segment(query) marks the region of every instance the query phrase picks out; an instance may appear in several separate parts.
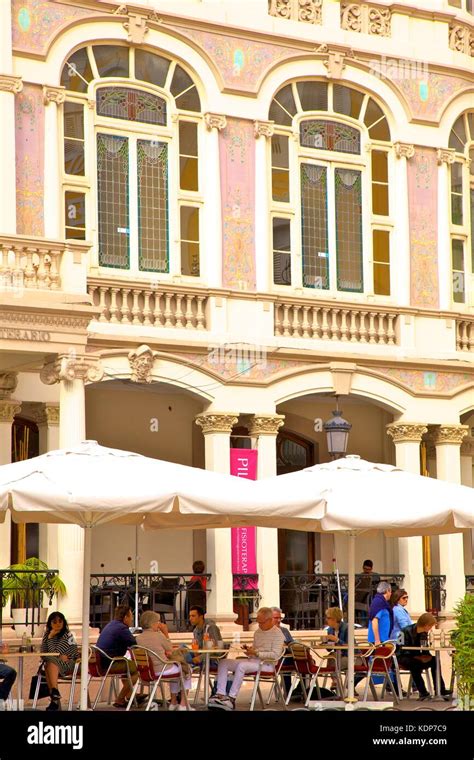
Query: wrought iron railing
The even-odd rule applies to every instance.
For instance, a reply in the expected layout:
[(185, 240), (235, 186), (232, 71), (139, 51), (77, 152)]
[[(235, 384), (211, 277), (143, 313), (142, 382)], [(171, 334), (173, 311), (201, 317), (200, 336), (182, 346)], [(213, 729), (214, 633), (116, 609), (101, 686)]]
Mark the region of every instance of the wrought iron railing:
[(466, 593), (469, 594), (474, 594), (474, 575), (466, 575), (465, 577)]
[[(325, 623), (325, 609), (334, 606), (342, 606), (346, 611), (348, 594), (348, 574), (339, 574), (339, 587), (336, 574), (307, 574), (295, 572), (291, 572), (280, 575), (280, 606), (285, 614), (285, 622), (288, 622), (291, 628), (298, 630), (321, 628)], [(368, 625), (368, 610), (379, 582), (384, 580), (390, 583), (393, 589), (399, 587), (403, 584), (404, 574), (375, 574), (371, 577), (367, 574), (356, 574), (355, 588), (356, 590), (355, 609), (355, 619), (357, 624)], [(340, 586), (341, 599), (338, 595)]]
[[(205, 582), (206, 589), (196, 580), (196, 575), (176, 573), (161, 574), (152, 574), (138, 573), (138, 611), (152, 610), (160, 613), (162, 617), (172, 630), (184, 631), (188, 629), (188, 613), (190, 606), (196, 605), (206, 608), (207, 595), (210, 591), (209, 584), (212, 575), (206, 574), (200, 576)], [(91, 574), (90, 579), (90, 620), (92, 626), (101, 628), (113, 619), (115, 608), (120, 604), (126, 604), (135, 610), (136, 584), (136, 575), (131, 573), (111, 573), (107, 574)]]
[(14, 571), (10, 569), (0, 569), (0, 626), (12, 626), (11, 621), (4, 621), (4, 610), (9, 601), (13, 602), (14, 609), (25, 611), (21, 616), (15, 615), (15, 624), (30, 626), (32, 635), (35, 635), (35, 629), (46, 621), (41, 620), (41, 610), (44, 606), (45, 600), (50, 606), (55, 593), (53, 586), (54, 578), (59, 575), (59, 571), (55, 569), (41, 570), (28, 570)]
[(437, 614), (445, 608), (446, 598), (446, 591), (445, 587), (446, 579), (446, 575), (425, 575), (425, 600), (426, 610), (432, 612), (433, 614)]

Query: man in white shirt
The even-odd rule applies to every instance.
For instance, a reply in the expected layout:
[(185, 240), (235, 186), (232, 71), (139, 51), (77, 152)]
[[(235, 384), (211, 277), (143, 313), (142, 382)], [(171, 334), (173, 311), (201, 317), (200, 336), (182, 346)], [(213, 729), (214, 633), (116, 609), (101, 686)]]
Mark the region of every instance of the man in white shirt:
[[(252, 646), (243, 645), (249, 659), (224, 659), (219, 662), (217, 684), (217, 694), (209, 700), (209, 707), (231, 711), (235, 709), (235, 702), (246, 673), (257, 671), (261, 665), (261, 673), (270, 674), (274, 672), (274, 664), (280, 657), (284, 648), (284, 637), (279, 627), (274, 625), (272, 608), (262, 607), (257, 613), (257, 623), (259, 627), (255, 632)], [(226, 685), (229, 673), (233, 673), (233, 680), (228, 696), (226, 696)], [(270, 660), (274, 662), (260, 662)]]

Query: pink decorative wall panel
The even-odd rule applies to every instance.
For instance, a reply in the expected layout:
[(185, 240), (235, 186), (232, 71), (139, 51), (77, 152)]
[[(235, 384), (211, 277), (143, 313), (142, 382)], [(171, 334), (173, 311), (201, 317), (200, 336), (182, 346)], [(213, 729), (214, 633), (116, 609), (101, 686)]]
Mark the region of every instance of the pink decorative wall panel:
[(455, 95), (471, 88), (471, 84), (466, 80), (458, 77), (436, 74), (429, 71), (425, 78), (400, 78), (394, 81), (393, 85), (399, 88), (409, 105), (412, 118), (427, 121), (439, 121), (448, 103)]
[(60, 28), (68, 25), (72, 20), (92, 17), (98, 14), (90, 9), (75, 7), (50, 0), (12, 0), (12, 34), (13, 46), (15, 50), (33, 53), (40, 55), (46, 53), (48, 46)]
[(416, 148), (415, 156), (407, 162), (408, 170), (408, 182), (410, 233), (410, 273), (411, 277), (410, 302), (412, 306), (430, 308), (439, 308), (437, 226), (437, 178), (438, 174), (437, 159), (435, 150), (423, 148)]
[(18, 234), (44, 236), (44, 206), (43, 202), (44, 188), (44, 109), (42, 88), (40, 86), (25, 84), (22, 91), (16, 97), (15, 105), (16, 131), (16, 180), (17, 230)]
[(256, 290), (255, 235), (255, 141), (253, 123), (246, 120), (228, 118), (226, 129), (219, 134), (222, 207), (223, 247), (222, 277), (224, 287), (252, 291)]

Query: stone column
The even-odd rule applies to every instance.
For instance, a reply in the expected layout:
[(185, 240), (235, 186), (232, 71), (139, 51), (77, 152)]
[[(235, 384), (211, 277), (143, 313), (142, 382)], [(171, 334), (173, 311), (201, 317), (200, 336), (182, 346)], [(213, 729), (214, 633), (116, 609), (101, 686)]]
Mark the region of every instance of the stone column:
[[(234, 623), (236, 616), (233, 610), (233, 592), (231, 550), (231, 531), (228, 527), (221, 529), (210, 529), (206, 531), (206, 571), (211, 574), (211, 591), (208, 596), (207, 605), (207, 612), (210, 618), (215, 619), (223, 630), (236, 627)], [(209, 412), (197, 416), (195, 420), (196, 424), (201, 427), (205, 438), (205, 459), (206, 469), (226, 474), (230, 473), (230, 435), (233, 427), (238, 421), (238, 413)]]
[[(426, 610), (423, 559), (423, 545), (421, 537), (399, 538), (399, 572), (405, 574), (404, 585), (410, 596), (410, 614), (414, 617)], [(420, 475), (420, 445), (423, 434), (427, 432), (427, 427), (421, 423), (396, 422), (387, 426), (387, 434), (393, 439), (396, 450), (396, 465), (402, 469)]]
[(208, 133), (206, 142), (207, 146), (206, 157), (206, 202), (203, 212), (203, 226), (212, 231), (206, 251), (206, 260), (207, 282), (210, 287), (222, 287), (222, 209), (219, 149), (219, 134), (226, 126), (226, 117), (220, 114), (206, 113), (204, 119)]
[[(59, 426), (59, 448), (71, 448), (85, 439), (85, 380), (92, 382), (102, 379), (103, 371), (95, 357), (79, 356), (72, 352), (44, 365), (40, 374), (41, 380), (47, 384), (60, 383)], [(61, 608), (70, 623), (80, 623), (82, 618), (83, 541), (83, 528), (72, 525), (57, 525), (57, 565), (67, 589), (67, 595), (61, 602)]]
[(46, 171), (44, 177), (44, 215), (45, 237), (56, 239), (62, 237), (61, 232), (63, 226), (62, 205), (61, 201), (60, 162), (63, 152), (59, 149), (58, 110), (58, 105), (64, 103), (65, 97), (65, 87), (55, 87), (43, 86), (43, 96), (45, 107), (45, 137), (44, 146)]
[[(456, 604), (465, 594), (464, 548), (463, 535), (459, 534), (442, 535), (439, 539), (440, 561), (440, 573), (446, 576), (446, 595), (445, 614), (452, 615)], [(452, 425), (440, 425), (433, 430), (432, 438), (436, 448), (437, 478), (460, 484), (461, 480), (461, 444), (470, 429), (465, 425), (454, 424)]]
[[(43, 454), (49, 451), (59, 449), (59, 403), (45, 403), (40, 405), (36, 418), (39, 432), (39, 453)], [(39, 553), (40, 557), (47, 563), (49, 567), (54, 568), (58, 566), (58, 524), (40, 524), (39, 529), (39, 542), (40, 546)]]
[[(397, 160), (395, 168), (396, 186), (396, 197), (403, 200), (398, 210), (396, 227), (392, 246), (392, 250), (410, 250), (410, 227), (408, 199), (408, 162), (415, 154), (414, 145), (397, 142), (394, 147)], [(410, 305), (410, 274), (409, 263), (408, 259), (398, 263), (397, 267), (393, 267), (393, 293), (399, 305)]]
[[(0, 373), (0, 465), (11, 463), (11, 445), (12, 427), (14, 416), (20, 412), (21, 407), (21, 403), (10, 398), (11, 393), (15, 390), (18, 381), (16, 373)], [(11, 547), (11, 519), (9, 511), (4, 522), (0, 524), (0, 568), (5, 568), (10, 565)]]
[(269, 210), (269, 191), (267, 184), (268, 172), (267, 168), (269, 159), (268, 150), (268, 143), (274, 133), (274, 122), (260, 121), (255, 121), (254, 126), (256, 141), (255, 164), (255, 236), (256, 258), (256, 288), (258, 292), (269, 292), (270, 286), (268, 259), (272, 244), (269, 222), (270, 217)]
[[(259, 577), (259, 592), (261, 596), (260, 606), (278, 606), (280, 597), (279, 588), (278, 539), (278, 530), (274, 528), (259, 528), (257, 530), (257, 570)], [(256, 414), (251, 416), (247, 422), (250, 436), (257, 436), (258, 464), (258, 479), (276, 475), (276, 440), (279, 428), (284, 424), (284, 415), (270, 414)]]

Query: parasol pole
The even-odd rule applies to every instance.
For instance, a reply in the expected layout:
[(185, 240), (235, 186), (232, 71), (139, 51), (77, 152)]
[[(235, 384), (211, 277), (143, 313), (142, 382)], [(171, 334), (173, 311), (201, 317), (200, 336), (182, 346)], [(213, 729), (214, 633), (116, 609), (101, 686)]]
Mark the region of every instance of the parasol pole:
[(138, 566), (139, 557), (138, 552), (138, 524), (135, 527), (135, 628), (138, 628), (138, 612), (139, 602), (138, 581), (138, 577), (139, 573)]
[(337, 561), (336, 548), (336, 538), (333, 533), (333, 571), (336, 576), (337, 589), (338, 593), (339, 608), (343, 611), (342, 596), (341, 591), (339, 570)]
[(356, 533), (352, 531), (349, 534), (349, 566), (348, 570), (349, 574), (348, 583), (348, 660), (347, 683), (348, 691), (346, 709), (350, 710), (354, 709), (354, 703), (358, 701), (354, 696), (354, 677), (355, 655), (355, 638), (354, 634), (355, 612), (355, 547)]
[(90, 523), (86, 523), (84, 527), (84, 547), (83, 570), (83, 597), (82, 644), (80, 678), (80, 710), (88, 710), (88, 685), (89, 639), (90, 592), (91, 551), (92, 527)]

